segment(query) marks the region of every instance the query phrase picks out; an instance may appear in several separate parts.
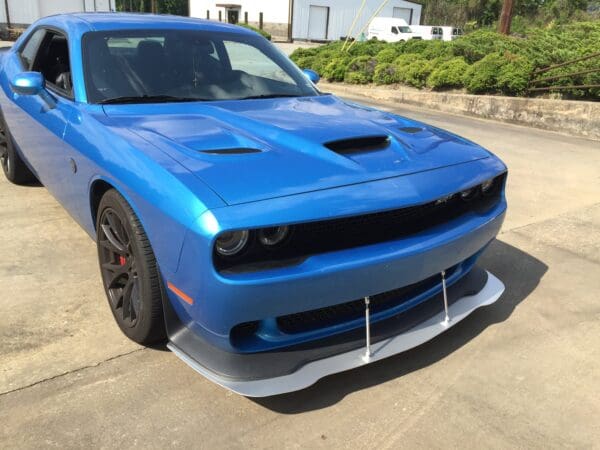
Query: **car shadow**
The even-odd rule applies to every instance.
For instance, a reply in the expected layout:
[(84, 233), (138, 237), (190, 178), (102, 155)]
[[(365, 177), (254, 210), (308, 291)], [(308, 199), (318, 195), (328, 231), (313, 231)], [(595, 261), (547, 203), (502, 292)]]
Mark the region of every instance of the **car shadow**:
[(405, 375), (438, 362), (475, 338), (484, 330), (491, 325), (506, 321), (518, 305), (525, 300), (538, 285), (548, 268), (543, 262), (524, 252), (504, 242), (497, 240), (492, 242), (477, 264), (488, 270), (505, 283), (506, 290), (498, 302), (478, 310), (451, 329), (419, 347), (383, 360), (345, 372), (326, 377), (307, 389), (287, 394), (263, 398), (249, 398), (254, 402), (266, 408), (282, 414), (296, 414), (328, 407), (342, 400), (347, 394), (374, 386)]
[(39, 180), (35, 179), (30, 181), (29, 181), (20, 185), (21, 186), (25, 188), (43, 188), (45, 187)]

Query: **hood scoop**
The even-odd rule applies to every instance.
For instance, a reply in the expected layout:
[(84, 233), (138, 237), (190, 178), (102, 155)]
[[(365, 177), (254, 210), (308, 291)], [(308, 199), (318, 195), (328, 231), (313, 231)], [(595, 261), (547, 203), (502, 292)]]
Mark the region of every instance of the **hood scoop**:
[(338, 140), (325, 143), (324, 146), (336, 153), (343, 155), (347, 155), (356, 153), (371, 152), (386, 149), (390, 144), (390, 140), (389, 136), (383, 135), (378, 135), (376, 136), (369, 136)]
[(201, 152), (206, 154), (225, 155), (237, 155), (244, 154), (261, 153), (262, 150), (250, 148), (230, 148), (228, 149), (222, 149), (202, 150)]
[(412, 134), (416, 134), (421, 132), (425, 130), (424, 129), (420, 127), (410, 127), (406, 126), (408, 127), (403, 127), (399, 128), (399, 130), (405, 133)]

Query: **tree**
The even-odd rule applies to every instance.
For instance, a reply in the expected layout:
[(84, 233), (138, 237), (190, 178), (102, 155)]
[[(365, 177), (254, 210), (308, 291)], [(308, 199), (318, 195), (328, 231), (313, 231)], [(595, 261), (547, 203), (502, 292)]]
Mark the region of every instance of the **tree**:
[(152, 12), (164, 14), (170, 14), (187, 16), (189, 15), (188, 4), (188, 0), (116, 0), (116, 7), (117, 11), (148, 12)]
[[(480, 27), (493, 25), (500, 20), (504, 0), (420, 0), (423, 5), (422, 23), (437, 25), (443, 25), (464, 26), (468, 23), (473, 23)], [(600, 14), (600, 0), (512, 0), (512, 18), (517, 15), (527, 19), (527, 22), (548, 23), (555, 20), (561, 22), (568, 21), (578, 17), (584, 17), (585, 11), (589, 9), (591, 21), (595, 14)]]
[(498, 28), (499, 32), (506, 35), (510, 34), (510, 30), (512, 18), (513, 10), (513, 0), (504, 0)]

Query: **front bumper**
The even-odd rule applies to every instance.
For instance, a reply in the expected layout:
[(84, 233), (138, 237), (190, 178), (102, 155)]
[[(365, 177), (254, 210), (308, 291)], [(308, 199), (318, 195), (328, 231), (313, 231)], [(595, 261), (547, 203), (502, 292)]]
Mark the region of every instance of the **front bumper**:
[(325, 376), (351, 369), (398, 354), (428, 341), (463, 319), (476, 309), (494, 303), (504, 291), (503, 283), (491, 274), (475, 266), (469, 274), (448, 289), (448, 297), (450, 322), (444, 323), (443, 296), (439, 294), (424, 302), (419, 310), (413, 309), (390, 319), (371, 325), (371, 357), (365, 362), (365, 339), (364, 330), (357, 330), (322, 341), (289, 349), (251, 354), (230, 353), (212, 346), (184, 326), (170, 334), (169, 348), (187, 364), (213, 382), (242, 395), (253, 397), (273, 396), (306, 388)]
[[(289, 346), (300, 342), (283, 342), (272, 328), (264, 327), (279, 317), (336, 305), (393, 290), (418, 282), (449, 268), (480, 252), (498, 233), (504, 219), (507, 204), (503, 194), (497, 205), (486, 211), (472, 211), (447, 222), (429, 227), (420, 232), (385, 242), (312, 255), (301, 263), (284, 267), (239, 274), (224, 274), (215, 269), (213, 261), (214, 238), (222, 230), (245, 228), (252, 229), (278, 225), (322, 221), (393, 210), (427, 203), (490, 179), (505, 171), (504, 165), (494, 157), (467, 163), (378, 181), (283, 197), (253, 203), (230, 206), (207, 211), (187, 231), (180, 254), (178, 268), (175, 273), (164, 273), (165, 279), (193, 299), (193, 304), (184, 301), (171, 291), (167, 291), (171, 305), (182, 323), (211, 344), (229, 352), (257, 352), (270, 350), (274, 345)], [(266, 343), (241, 347), (232, 342), (232, 331), (240, 325), (259, 320), (269, 336)]]

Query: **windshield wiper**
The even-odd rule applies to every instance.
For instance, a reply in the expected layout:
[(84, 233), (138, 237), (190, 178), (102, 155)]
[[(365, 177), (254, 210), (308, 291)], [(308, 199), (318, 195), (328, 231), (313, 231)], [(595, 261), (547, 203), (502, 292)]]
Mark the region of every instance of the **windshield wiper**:
[(189, 97), (180, 97), (165, 95), (145, 95), (141, 96), (124, 96), (111, 98), (99, 101), (98, 104), (125, 104), (148, 103), (159, 103), (182, 102), (208, 101), (208, 99)]
[(264, 95), (259, 95), (249, 96), (237, 99), (238, 100), (263, 99), (280, 98), (290, 98), (301, 97), (301, 95), (293, 94), (262, 94)]

